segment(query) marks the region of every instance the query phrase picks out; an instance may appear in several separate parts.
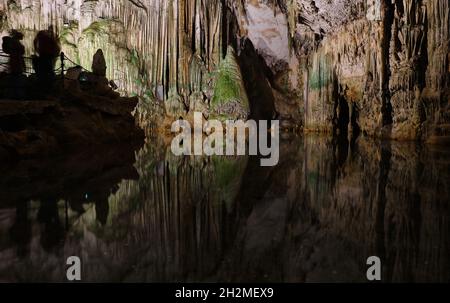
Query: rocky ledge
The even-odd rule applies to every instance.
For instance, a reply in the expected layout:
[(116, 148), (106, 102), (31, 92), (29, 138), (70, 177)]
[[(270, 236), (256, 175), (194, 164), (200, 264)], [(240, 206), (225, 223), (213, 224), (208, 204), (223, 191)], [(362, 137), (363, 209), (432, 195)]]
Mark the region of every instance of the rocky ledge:
[(0, 158), (27, 158), (47, 156), (78, 150), (91, 146), (129, 141), (144, 142), (144, 132), (136, 126), (135, 120), (132, 114), (138, 102), (138, 98), (111, 98), (79, 92), (64, 91), (60, 96), (50, 98), (46, 100), (0, 100)]

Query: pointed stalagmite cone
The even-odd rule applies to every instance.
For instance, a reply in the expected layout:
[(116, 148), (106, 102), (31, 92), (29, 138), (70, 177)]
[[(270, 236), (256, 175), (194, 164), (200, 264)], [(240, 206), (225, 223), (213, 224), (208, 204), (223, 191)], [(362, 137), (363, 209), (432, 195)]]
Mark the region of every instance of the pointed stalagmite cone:
[(100, 49), (98, 49), (93, 58), (92, 69), (93, 73), (98, 76), (102, 76), (105, 77), (106, 75), (106, 70), (107, 68), (105, 58), (102, 50)]

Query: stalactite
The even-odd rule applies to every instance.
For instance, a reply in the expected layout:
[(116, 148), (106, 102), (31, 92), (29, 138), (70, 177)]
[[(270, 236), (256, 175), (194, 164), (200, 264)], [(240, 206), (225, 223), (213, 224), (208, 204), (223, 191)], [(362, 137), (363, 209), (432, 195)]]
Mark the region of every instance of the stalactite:
[(450, 142), (450, 104), (448, 100), (450, 100), (450, 32), (450, 21), (449, 17), (450, 6), (449, 1), (445, 0), (426, 1), (428, 30), (427, 37), (428, 67), (425, 78), (426, 86), (423, 94), (425, 111), (427, 120), (424, 126), (425, 137), (430, 138), (430, 142), (439, 143), (446, 143)]
[[(307, 72), (309, 87), (305, 93), (305, 128), (328, 130), (333, 124), (332, 119), (322, 119), (333, 115), (331, 107), (326, 105), (329, 99), (323, 98), (323, 88), (311, 89), (311, 84), (317, 71), (317, 58), (327, 55), (331, 58), (330, 70), (336, 70), (337, 92), (329, 91), (330, 96), (342, 93), (351, 108), (353, 103), (359, 114), (358, 123), (365, 134), (404, 140), (426, 140), (434, 136), (433, 141), (447, 142), (450, 132), (448, 114), (450, 106), (445, 101), (448, 97), (448, 76), (449, 14), (448, 1), (423, 1), (403, 0), (391, 2), (385, 1), (371, 2), (365, 19), (356, 20), (341, 27), (323, 39), (318, 47), (309, 51), (307, 59), (313, 62), (312, 69)], [(317, 126), (310, 121), (323, 121)], [(315, 103), (316, 111), (311, 110)]]
[[(87, 29), (92, 29), (92, 24), (101, 23), (108, 27), (112, 24), (122, 23), (122, 32), (107, 33), (107, 28), (102, 28), (106, 34), (118, 35), (114, 37), (97, 37), (88, 45), (81, 47), (80, 63), (86, 65), (88, 58), (84, 58), (85, 47), (102, 47), (111, 49), (109, 77), (115, 79), (113, 70), (120, 71), (120, 66), (125, 66), (123, 62), (133, 60), (136, 64), (131, 71), (125, 70), (121, 88), (131, 94), (143, 94), (148, 88), (155, 96), (165, 101), (170, 95), (176, 99), (180, 94), (184, 99), (189, 97), (188, 61), (196, 53), (203, 60), (210, 73), (216, 68), (220, 60), (221, 18), (221, 0), (198, 0), (194, 1), (176, 0), (145, 0), (133, 3), (127, 0), (72, 1), (70, 7), (61, 0), (49, 1), (32, 1), (20, 0), (13, 2), (2, 0), (0, 4), (0, 11), (5, 11), (8, 17), (8, 28), (30, 30), (30, 38), (34, 30), (45, 29), (52, 24), (58, 31), (79, 20), (78, 32), (72, 31), (75, 46), (83, 37), (83, 32)], [(130, 51), (122, 55), (116, 53), (117, 48)], [(76, 56), (73, 50), (65, 46), (69, 54)], [(27, 53), (31, 53), (32, 49), (28, 47)], [(131, 58), (134, 53), (138, 58)]]
[[(148, 108), (148, 112), (160, 112), (160, 104), (156, 105), (155, 100), (165, 102), (171, 115), (178, 116), (197, 108), (207, 108), (214, 95), (214, 75), (230, 43), (239, 54), (244, 40), (250, 39), (272, 75), (268, 77), (275, 96), (276, 109), (280, 117), (291, 116), (290, 112), (304, 113), (305, 127), (330, 131), (334, 126), (334, 111), (337, 95), (345, 99), (359, 113), (358, 124), (366, 135), (412, 140), (450, 137), (448, 93), (450, 63), (449, 46), (449, 0), (397, 0), (346, 0), (336, 2), (291, 0), (250, 1), (212, 0), (115, 0), (81, 1), (0, 0), (2, 33), (14, 28), (24, 31), (27, 56), (32, 54), (32, 38), (36, 31), (52, 25), (62, 38), (64, 52), (83, 66), (89, 67), (96, 48), (104, 49), (108, 65), (108, 78), (115, 80), (123, 92), (143, 97), (145, 104), (153, 104), (154, 108)], [(332, 80), (321, 79), (318, 87), (314, 78), (325, 68), (334, 75)], [(328, 18), (320, 18), (319, 10)], [(293, 114), (298, 121), (300, 114)]]

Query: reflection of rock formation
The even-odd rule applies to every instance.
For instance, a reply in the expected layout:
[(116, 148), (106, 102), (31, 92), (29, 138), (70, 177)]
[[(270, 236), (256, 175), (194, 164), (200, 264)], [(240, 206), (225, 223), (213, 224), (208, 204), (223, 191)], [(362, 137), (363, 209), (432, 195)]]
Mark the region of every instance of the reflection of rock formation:
[[(62, 246), (57, 250), (52, 250), (46, 261), (42, 263), (42, 258), (46, 253), (35, 242), (37, 234), (30, 235), (27, 243), (30, 253), (26, 256), (33, 265), (35, 273), (42, 273), (42, 280), (62, 280), (64, 276), (59, 268), (45, 273), (46, 266), (55, 267), (54, 261), (62, 255), (80, 255), (85, 261), (89, 257), (85, 270), (86, 280), (116, 281), (124, 279), (128, 280), (169, 281), (184, 279), (199, 280), (213, 270), (220, 258), (219, 252), (224, 250), (226, 242), (234, 234), (233, 221), (238, 210), (233, 203), (240, 188), (242, 175), (246, 167), (246, 158), (175, 158), (168, 154), (157, 155), (155, 150), (148, 145), (140, 154), (136, 166), (141, 176), (139, 181), (123, 181), (117, 192), (109, 197), (108, 218), (104, 225), (100, 225), (99, 210), (104, 205), (97, 200), (103, 199), (85, 186), (73, 190), (81, 199), (85, 195), (78, 191), (86, 191), (90, 196), (85, 202), (96, 201), (95, 207), (83, 205), (81, 217), (72, 218), (72, 213), (77, 210), (71, 203), (68, 215), (71, 226)], [(31, 279), (26, 269), (21, 267), (21, 263), (16, 267), (12, 264), (14, 273), (22, 279)], [(12, 278), (6, 269), (0, 267), (0, 279)], [(12, 251), (4, 250), (0, 242), (0, 254), (4, 258), (11, 257)], [(67, 197), (67, 201), (73, 201), (77, 197), (63, 192), (60, 197)], [(58, 217), (52, 216), (56, 220), (63, 221), (67, 215), (61, 210)], [(16, 224), (26, 224), (25, 217), (16, 217)], [(229, 226), (229, 232), (224, 233), (221, 226)], [(55, 239), (52, 234), (47, 234), (47, 239)], [(27, 223), (35, 226), (37, 222)]]
[[(2, 163), (3, 174), (0, 178), (0, 233), (1, 237), (0, 246), (0, 280), (5, 281), (42, 281), (47, 280), (49, 272), (64, 277), (64, 268), (61, 261), (67, 255), (72, 255), (69, 248), (80, 243), (71, 238), (78, 233), (77, 227), (84, 228), (88, 226), (95, 228), (106, 224), (109, 211), (108, 197), (117, 190), (117, 185), (121, 180), (137, 178), (137, 173), (133, 166), (135, 159), (134, 151), (139, 145), (129, 143), (125, 145), (106, 146), (72, 152), (59, 157), (22, 160), (18, 163)], [(37, 265), (36, 271), (30, 277), (25, 259)], [(26, 263), (15, 263), (20, 260)]]
[[(170, 152), (157, 158), (150, 151), (141, 158), (140, 168), (141, 178), (139, 182), (131, 182), (120, 188), (116, 196), (110, 199), (111, 211), (109, 222), (110, 226), (127, 226), (126, 239), (130, 246), (142, 253), (128, 257), (137, 258), (136, 269), (124, 278), (133, 281), (178, 281), (182, 280), (195, 281), (203, 280), (214, 271), (229, 240), (235, 233), (234, 222), (239, 211), (238, 206), (233, 204), (240, 189), (242, 176), (246, 166), (246, 158), (181, 158), (173, 157)], [(117, 233), (111, 231), (117, 236), (122, 236), (121, 231)], [(130, 214), (124, 218), (123, 212)], [(142, 243), (147, 243), (143, 248)]]
[[(446, 270), (448, 262), (449, 248), (448, 238), (449, 220), (448, 190), (438, 194), (436, 189), (443, 180), (448, 180), (448, 154), (419, 149), (415, 146), (397, 145), (377, 147), (366, 141), (359, 141), (356, 150), (351, 151), (343, 166), (338, 167), (331, 142), (309, 138), (295, 153), (290, 150), (299, 166), (288, 165), (294, 160), (282, 154), (281, 158), (286, 160), (271, 172), (254, 174), (262, 177), (257, 184), (268, 184), (263, 192), (256, 190), (243, 201), (253, 201), (251, 212), (240, 227), (237, 238), (228, 261), (222, 265), (220, 277), (228, 281), (365, 281), (365, 262), (368, 256), (377, 255), (384, 261), (383, 281), (450, 281)], [(433, 163), (428, 168), (424, 163)]]
[[(140, 181), (122, 181), (117, 192), (109, 197), (109, 216), (103, 227), (95, 222), (98, 212), (97, 207), (84, 206), (86, 213), (72, 221), (62, 248), (50, 254), (42, 250), (35, 234), (27, 235), (31, 241), (28, 257), (0, 268), (0, 279), (10, 279), (13, 272), (22, 280), (64, 280), (64, 274), (59, 272), (58, 261), (66, 255), (80, 255), (84, 261), (85, 281), (358, 281), (366, 281), (366, 259), (375, 254), (383, 260), (383, 281), (449, 281), (449, 221), (448, 188), (449, 152), (396, 143), (378, 144), (360, 138), (353, 146), (337, 146), (329, 139), (309, 137), (304, 140), (292, 139), (282, 142), (280, 164), (272, 168), (260, 168), (258, 158), (178, 158), (150, 144), (139, 154), (136, 166), (139, 172)], [(10, 229), (23, 210), (19, 208), (16, 213), (1, 210), (0, 236)], [(7, 261), (16, 258), (16, 251), (12, 250), (6, 236), (0, 242), (0, 257)], [(37, 225), (33, 214), (19, 222), (25, 228)]]

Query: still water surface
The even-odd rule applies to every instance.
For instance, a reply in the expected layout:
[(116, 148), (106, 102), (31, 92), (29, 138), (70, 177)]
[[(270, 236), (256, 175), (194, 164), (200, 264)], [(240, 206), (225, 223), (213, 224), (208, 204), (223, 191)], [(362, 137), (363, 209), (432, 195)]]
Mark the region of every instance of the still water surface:
[(174, 157), (164, 145), (153, 141), (137, 152), (127, 147), (108, 147), (103, 150), (87, 151), (59, 159), (28, 161), (6, 165), (0, 178), (0, 281), (65, 281), (66, 258), (73, 255), (82, 258), (82, 281), (113, 282), (211, 282), (323, 282), (366, 281), (366, 261), (369, 256), (379, 256), (383, 262), (383, 281), (388, 282), (450, 282), (450, 150), (393, 142), (378, 142), (362, 138), (350, 144), (339, 144), (328, 138), (309, 136), (305, 138), (285, 138), (281, 143), (280, 164), (275, 167), (260, 167), (258, 157)]

